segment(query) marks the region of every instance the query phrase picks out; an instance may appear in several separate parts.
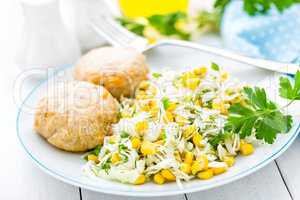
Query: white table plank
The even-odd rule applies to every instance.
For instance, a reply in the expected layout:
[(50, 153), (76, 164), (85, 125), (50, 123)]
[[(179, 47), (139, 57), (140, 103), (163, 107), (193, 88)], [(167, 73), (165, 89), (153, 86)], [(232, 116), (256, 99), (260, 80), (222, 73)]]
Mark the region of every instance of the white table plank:
[(279, 167), (287, 186), (294, 200), (295, 199), (300, 199), (300, 192), (299, 187), (300, 189), (300, 136), (298, 136), (292, 145), (282, 156), (277, 159), (277, 163)]
[[(129, 197), (113, 195), (109, 195), (101, 193), (99, 193), (83, 189), (82, 190), (82, 200), (139, 200), (143, 199), (144, 200), (157, 200), (158, 198), (156, 197), (149, 198), (147, 197), (142, 197), (144, 198), (138, 197)], [(159, 196), (159, 199), (166, 200), (185, 200), (185, 199), (184, 195), (176, 195), (178, 196), (160, 197)]]
[(187, 195), (190, 200), (225, 200), (241, 199), (246, 200), (263, 200), (267, 199), (276, 200), (287, 200), (291, 199), (291, 198), (283, 182), (279, 172), (274, 161), (272, 163), (255, 173), (235, 182), (228, 184), (224, 186), (206, 191), (196, 193), (188, 194)]
[[(16, 112), (16, 108), (11, 101), (8, 103), (2, 99), (0, 102), (0, 109), (2, 113), (5, 113), (5, 118), (1, 118), (1, 129), (0, 152), (1, 158), (0, 177), (0, 199), (6, 200), (17, 200), (21, 199), (36, 200), (51, 200), (55, 199), (74, 200), (80, 200), (79, 191), (79, 187), (74, 187), (56, 180), (43, 172), (34, 165), (22, 149), (16, 135), (15, 124)], [(9, 95), (11, 93), (5, 93)]]

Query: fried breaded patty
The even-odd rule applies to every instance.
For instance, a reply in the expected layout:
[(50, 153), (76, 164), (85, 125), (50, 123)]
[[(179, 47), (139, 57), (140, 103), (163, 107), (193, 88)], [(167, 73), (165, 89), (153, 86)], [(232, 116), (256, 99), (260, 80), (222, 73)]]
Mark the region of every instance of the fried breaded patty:
[(36, 110), (34, 126), (36, 132), (43, 136), (48, 142), (57, 147), (64, 150), (73, 152), (84, 151), (94, 148), (97, 145), (103, 143), (103, 136), (110, 134), (111, 129), (110, 125), (117, 121), (118, 111), (118, 102), (105, 88), (87, 82), (79, 81), (68, 81), (66, 82), (60, 82), (48, 90), (46, 95), (39, 100)]
[(122, 96), (129, 97), (134, 95), (134, 91), (140, 82), (147, 79), (147, 74), (149, 70), (145, 60), (145, 56), (134, 49), (128, 48), (106, 47), (96, 49), (92, 50), (83, 56), (78, 62), (75, 67), (74, 74), (74, 78), (78, 80), (91, 82), (95, 84), (104, 86), (113, 96), (119, 99)]

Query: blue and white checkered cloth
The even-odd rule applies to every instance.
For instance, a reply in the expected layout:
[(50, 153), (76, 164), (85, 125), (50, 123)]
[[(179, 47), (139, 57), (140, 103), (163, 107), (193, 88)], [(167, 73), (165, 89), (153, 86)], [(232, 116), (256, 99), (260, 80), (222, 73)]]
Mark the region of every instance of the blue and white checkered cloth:
[(300, 4), (292, 7), (286, 10), (282, 13), (279, 13), (276, 9), (272, 9), (266, 16), (259, 15), (254, 17), (246, 14), (243, 10), (242, 1), (233, 1), (226, 9), (223, 17), (221, 31), (225, 46), (231, 49), (242, 53), (246, 55), (279, 61), (284, 62), (289, 62), (300, 63)]

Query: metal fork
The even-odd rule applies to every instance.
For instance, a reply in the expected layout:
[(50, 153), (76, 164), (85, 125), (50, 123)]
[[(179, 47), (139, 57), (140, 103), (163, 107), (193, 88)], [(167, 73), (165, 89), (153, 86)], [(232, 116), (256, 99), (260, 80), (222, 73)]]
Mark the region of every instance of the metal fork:
[(141, 52), (144, 52), (155, 47), (165, 45), (171, 45), (178, 46), (195, 49), (208, 53), (216, 55), (233, 60), (256, 67), (272, 71), (289, 74), (295, 74), (299, 69), (299, 65), (290, 63), (285, 63), (253, 58), (237, 54), (230, 51), (209, 46), (184, 41), (164, 39), (159, 41), (153, 45), (148, 44), (147, 40), (130, 32), (117, 23), (111, 16), (103, 16), (91, 19), (91, 25), (95, 31), (105, 39), (111, 44), (115, 46), (129, 47), (134, 48)]

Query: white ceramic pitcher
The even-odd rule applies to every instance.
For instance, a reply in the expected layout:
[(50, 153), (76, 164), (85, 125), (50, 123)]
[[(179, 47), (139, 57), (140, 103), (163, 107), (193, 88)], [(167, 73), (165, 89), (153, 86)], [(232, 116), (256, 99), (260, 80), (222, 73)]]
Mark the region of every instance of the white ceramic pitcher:
[(46, 1), (39, 1), (38, 3), (34, 3), (27, 1), (22, 1), (21, 4), (23, 8), (24, 16), (24, 26), (21, 41), (17, 50), (16, 62), (20, 67), (22, 69), (44, 68), (64, 66), (65, 65), (74, 63), (80, 56), (80, 50), (78, 42), (74, 35), (70, 34), (66, 28), (61, 18), (58, 0), (48, 0)]

